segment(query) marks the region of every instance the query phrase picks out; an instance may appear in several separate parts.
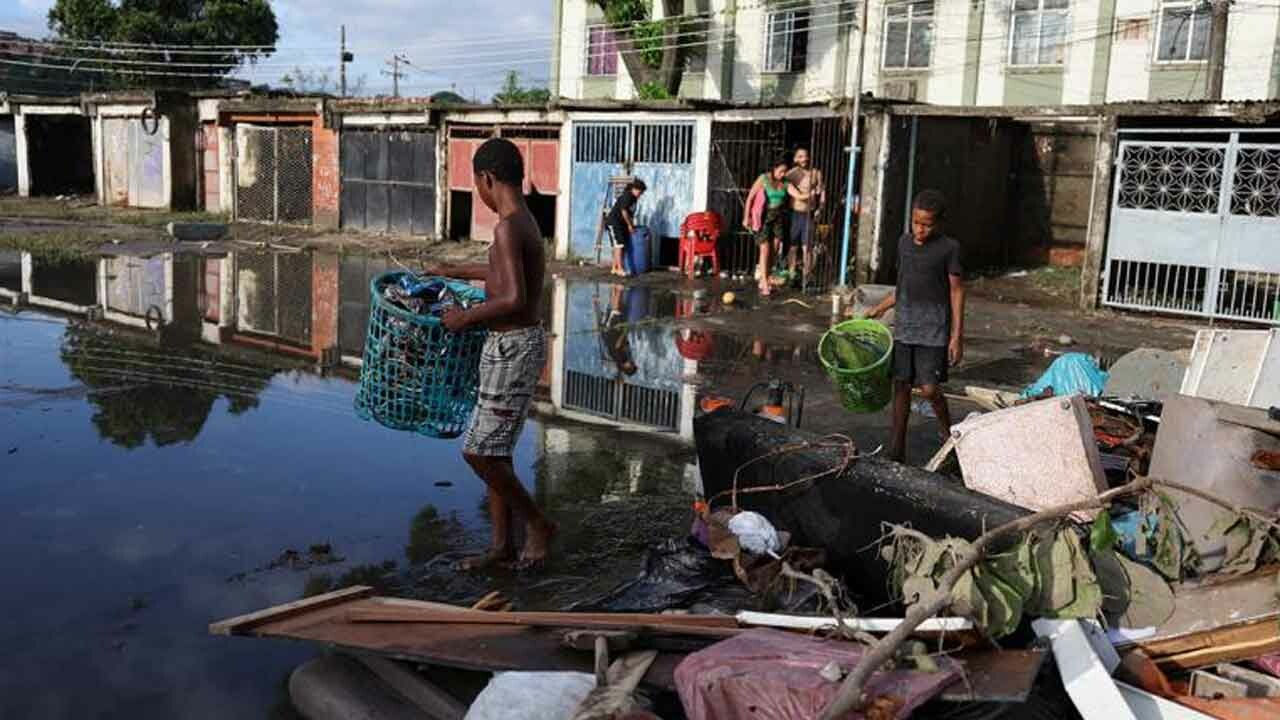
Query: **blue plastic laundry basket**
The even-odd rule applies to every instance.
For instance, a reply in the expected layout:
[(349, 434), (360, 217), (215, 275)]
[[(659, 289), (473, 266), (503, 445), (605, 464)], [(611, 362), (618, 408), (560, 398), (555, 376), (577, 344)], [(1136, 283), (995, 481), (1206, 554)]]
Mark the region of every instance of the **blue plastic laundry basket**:
[[(380, 289), (410, 273), (394, 270), (375, 277), (370, 283), (371, 306), (359, 385), (354, 404), (357, 415), (392, 429), (412, 431), (435, 438), (454, 438), (464, 431), (476, 401), (479, 361), (486, 334), (484, 329), (472, 328), (456, 333), (448, 331), (437, 317), (412, 313), (393, 304), (383, 297)], [(464, 282), (447, 280), (446, 285), (456, 296), (469, 304), (484, 300), (484, 292)]]

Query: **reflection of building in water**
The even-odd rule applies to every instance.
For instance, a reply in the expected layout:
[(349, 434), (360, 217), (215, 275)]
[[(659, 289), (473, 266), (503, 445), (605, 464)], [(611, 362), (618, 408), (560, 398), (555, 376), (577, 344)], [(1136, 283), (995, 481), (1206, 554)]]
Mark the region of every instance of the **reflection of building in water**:
[[(217, 323), (221, 315), (221, 279), (227, 258), (198, 254), (164, 252), (146, 256), (123, 255), (102, 258), (98, 264), (98, 293), (105, 318), (113, 322), (163, 332), (167, 340), (189, 341), (204, 337), (216, 343), (218, 336)], [(214, 299), (212, 308), (208, 307), (211, 282)], [(212, 329), (206, 329), (205, 323), (212, 317)]]
[(338, 255), (296, 250), (255, 252), (239, 252), (232, 255), (234, 294), (234, 341), (279, 352), (322, 360), (331, 357), (338, 343), (339, 273)]
[(383, 257), (349, 254), (341, 257), (339, 271), (339, 288), (338, 345), (343, 363), (359, 367), (362, 361), (371, 303), (371, 281), (377, 276), (393, 268), (389, 259)]
[(695, 389), (684, 379), (696, 373), (696, 363), (679, 354), (669, 325), (652, 320), (658, 314), (652, 289), (645, 287), (626, 287), (612, 283), (570, 282), (557, 278), (553, 300), (551, 364), (551, 398), (557, 412), (576, 419), (675, 433), (687, 440), (691, 439)]
[[(539, 447), (540, 462), (536, 465), (535, 480), (539, 501), (546, 502), (561, 498), (581, 499), (595, 497), (606, 501), (628, 495), (682, 492), (692, 495), (700, 493), (700, 476), (692, 452), (675, 450), (661, 441), (633, 435), (625, 442), (619, 442), (618, 433), (604, 428), (592, 430), (544, 421), (530, 426)], [(682, 478), (680, 487), (674, 487), (670, 480), (677, 476)]]

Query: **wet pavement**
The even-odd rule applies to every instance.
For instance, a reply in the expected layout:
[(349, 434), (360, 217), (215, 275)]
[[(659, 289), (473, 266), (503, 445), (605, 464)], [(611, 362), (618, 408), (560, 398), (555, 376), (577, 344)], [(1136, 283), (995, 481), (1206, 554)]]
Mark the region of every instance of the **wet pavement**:
[[(238, 251), (207, 247), (186, 252), (48, 259), (0, 250), (0, 561), (8, 591), (0, 601), (6, 657), (0, 664), (0, 717), (288, 717), (286, 675), (316, 649), (282, 642), (207, 636), (207, 623), (349, 584), (375, 584), (382, 592), (462, 603), (500, 589), (525, 608), (559, 608), (598, 594), (634, 574), (645, 546), (686, 531), (698, 478), (689, 432), (698, 400), (714, 394), (736, 403), (755, 387), (749, 407), (764, 402), (759, 383), (773, 379), (804, 388), (803, 428), (850, 433), (865, 452), (886, 440), (885, 414), (853, 415), (842, 410), (816, 359), (816, 342), (830, 321), (819, 299), (722, 302), (729, 281), (691, 282), (660, 274), (623, 286), (594, 271), (560, 270), (545, 289), (551, 347), (537, 408), (515, 452), (516, 472), (562, 527), (553, 563), (537, 576), (455, 573), (451, 561), (484, 545), (488, 532), (482, 487), (459, 456), (460, 440), (433, 440), (360, 421), (352, 410), (369, 306), (369, 279), (400, 264), (392, 254)], [(955, 374), (957, 383), (1022, 385), (1050, 361), (1025, 341), (1043, 319), (1030, 310), (1013, 321), (980, 306), (974, 310), (968, 363)], [(938, 447), (934, 421), (913, 419), (910, 452), (921, 463)], [(30, 305), (11, 310), (10, 300), (24, 291)], [(33, 266), (24, 287), (22, 263)]]

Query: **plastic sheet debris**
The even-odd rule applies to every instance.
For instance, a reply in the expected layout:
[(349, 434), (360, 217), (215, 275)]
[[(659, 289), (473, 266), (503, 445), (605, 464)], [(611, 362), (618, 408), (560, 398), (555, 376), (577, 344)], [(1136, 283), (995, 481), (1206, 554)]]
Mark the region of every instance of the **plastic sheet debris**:
[[(833, 676), (832, 663), (845, 674), (856, 665), (867, 649), (857, 643), (821, 639), (768, 629), (756, 629), (689, 655), (676, 667), (675, 680), (686, 715), (691, 720), (726, 720), (749, 717), (758, 720), (799, 720), (816, 717), (841, 686), (822, 675)], [(937, 672), (895, 669), (877, 672), (867, 684), (870, 706), (884, 718), (904, 718), (961, 676), (960, 663), (948, 657), (936, 657)]]
[(595, 687), (597, 679), (591, 674), (570, 672), (502, 672), (496, 674), (476, 698), (465, 715), (465, 720), (563, 720), (572, 716), (579, 705)]
[(1057, 358), (1037, 381), (1023, 390), (1022, 397), (1039, 397), (1050, 389), (1053, 396), (1064, 396), (1079, 393), (1092, 398), (1102, 394), (1108, 379), (1108, 373), (1104, 372), (1092, 356), (1082, 353), (1067, 353)]
[(769, 555), (777, 559), (777, 554), (782, 548), (782, 543), (777, 532), (769, 521), (757, 512), (743, 511), (734, 515), (728, 522), (728, 528), (737, 538), (741, 547), (751, 553), (762, 555)]

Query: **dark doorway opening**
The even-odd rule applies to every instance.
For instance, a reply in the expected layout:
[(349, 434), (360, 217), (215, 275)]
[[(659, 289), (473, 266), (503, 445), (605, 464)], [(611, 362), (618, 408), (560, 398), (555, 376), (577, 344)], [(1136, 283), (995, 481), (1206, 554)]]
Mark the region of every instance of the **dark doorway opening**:
[(35, 262), (32, 271), (32, 292), (37, 296), (81, 306), (88, 306), (97, 303), (97, 262), (88, 260), (68, 260), (53, 262)]
[(525, 196), (529, 208), (538, 224), (541, 235), (545, 238), (551, 238), (555, 237), (556, 195), (541, 194), (536, 192)]
[(53, 115), (49, 116), (26, 116), (26, 130), (30, 176), (30, 194), (34, 196), (65, 195), (89, 195), (94, 193), (95, 185), (90, 122), (88, 118), (72, 115)]
[(449, 211), (449, 240), (460, 240), (469, 239), (471, 232), (471, 225), (473, 194), (469, 191), (452, 190), (450, 194)]

